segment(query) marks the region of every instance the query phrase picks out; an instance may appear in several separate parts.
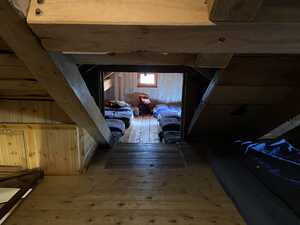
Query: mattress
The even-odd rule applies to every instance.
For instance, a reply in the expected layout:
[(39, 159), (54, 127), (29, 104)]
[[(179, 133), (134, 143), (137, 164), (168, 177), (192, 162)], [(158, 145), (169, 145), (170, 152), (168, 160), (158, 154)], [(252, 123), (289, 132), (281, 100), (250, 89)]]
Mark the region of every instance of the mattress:
[(159, 119), (159, 124), (162, 130), (165, 131), (180, 131), (181, 127), (181, 120), (177, 118), (164, 118), (166, 117)]
[(165, 144), (174, 144), (178, 143), (182, 141), (181, 132), (179, 131), (164, 131), (166, 132), (162, 132), (162, 138)]

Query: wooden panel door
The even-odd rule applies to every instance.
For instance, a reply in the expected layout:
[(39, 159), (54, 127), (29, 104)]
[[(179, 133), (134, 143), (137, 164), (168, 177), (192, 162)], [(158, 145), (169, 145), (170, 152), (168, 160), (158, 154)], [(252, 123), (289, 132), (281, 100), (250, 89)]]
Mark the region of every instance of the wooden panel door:
[(6, 129), (0, 129), (0, 166), (19, 166), (25, 169), (27, 168), (26, 151), (24, 135), (24, 131), (20, 130)]

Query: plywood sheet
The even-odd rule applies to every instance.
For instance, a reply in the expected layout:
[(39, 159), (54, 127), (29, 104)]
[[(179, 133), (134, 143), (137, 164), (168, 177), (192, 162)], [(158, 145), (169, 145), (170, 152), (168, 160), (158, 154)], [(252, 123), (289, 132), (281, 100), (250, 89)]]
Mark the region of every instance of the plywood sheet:
[(1, 204), (5, 203), (9, 201), (11, 197), (12, 197), (21, 189), (15, 188), (0, 188), (0, 204)]

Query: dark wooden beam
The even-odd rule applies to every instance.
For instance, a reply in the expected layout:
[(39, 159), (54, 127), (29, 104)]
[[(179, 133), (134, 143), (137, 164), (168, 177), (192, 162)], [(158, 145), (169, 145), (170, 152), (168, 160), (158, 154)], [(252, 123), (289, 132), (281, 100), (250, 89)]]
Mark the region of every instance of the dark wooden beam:
[(111, 134), (99, 109), (90, 94), (77, 68), (76, 64), (65, 58), (62, 54), (54, 53), (50, 56), (42, 47), (39, 40), (35, 36), (27, 25), (26, 21), (17, 14), (15, 10), (7, 0), (2, 0), (0, 3), (0, 20), (6, 21), (0, 24), (0, 35), (15, 53), (19, 59), (21, 59), (30, 71), (61, 108), (66, 112), (73, 121), (83, 128), (98, 142), (104, 145), (109, 145)]
[(197, 123), (201, 113), (205, 107), (208, 100), (216, 86), (217, 86), (219, 78), (219, 72), (216, 72), (215, 76), (214, 77), (211, 81), (201, 100), (196, 109), (193, 116), (188, 129), (188, 134), (189, 136), (192, 132), (194, 128)]
[(125, 65), (148, 66), (158, 65), (163, 66), (186, 66), (194, 68), (226, 68), (232, 58), (232, 54), (169, 54), (149, 52), (134, 52), (130, 53), (108, 54), (97, 54), (89, 53), (91, 54), (69, 53), (65, 55), (72, 58), (76, 64), (111, 65)]
[(244, 22), (253, 21), (255, 18), (263, 2), (263, 0), (207, 0), (207, 2), (209, 10), (209, 17), (212, 21), (217, 22)]

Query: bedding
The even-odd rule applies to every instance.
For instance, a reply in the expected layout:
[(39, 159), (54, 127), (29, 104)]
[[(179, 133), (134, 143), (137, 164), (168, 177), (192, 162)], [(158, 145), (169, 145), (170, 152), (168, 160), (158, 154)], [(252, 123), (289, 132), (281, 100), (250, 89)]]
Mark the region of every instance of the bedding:
[(114, 119), (121, 120), (125, 123), (125, 127), (128, 128), (130, 127), (132, 116), (133, 118), (133, 112), (131, 111), (105, 111), (105, 118), (108, 119)]
[(111, 131), (112, 132), (118, 132), (122, 134), (123, 136), (125, 132), (125, 124), (122, 120), (114, 119), (106, 119), (107, 124)]
[[(133, 118), (133, 112), (129, 105), (127, 103), (123, 102), (122, 102), (122, 106), (120, 106), (121, 104), (116, 104), (114, 105), (110, 104), (110, 107), (108, 106), (105, 107), (105, 118), (108, 119), (113, 119), (122, 120), (125, 124), (125, 128), (129, 128), (131, 123), (131, 119)], [(117, 107), (115, 106), (117, 105)]]
[(114, 109), (126, 107), (130, 107), (131, 106), (127, 103), (123, 101), (113, 100), (109, 100), (105, 102), (105, 107), (114, 108)]
[(178, 112), (174, 111), (171, 111), (167, 110), (169, 111), (164, 111), (160, 112), (158, 116), (157, 117), (158, 121), (159, 120), (163, 118), (176, 118), (180, 119), (181, 116), (180, 116)]
[(241, 149), (243, 144), (248, 145), (244, 150), (242, 161), (260, 180), (263, 183), (275, 194), (280, 198), (300, 217), (300, 150), (293, 146), (284, 139), (279, 140), (259, 140), (258, 142), (246, 143), (241, 141)]
[(123, 107), (116, 108), (110, 107), (105, 107), (104, 110), (107, 111), (132, 111), (132, 110), (129, 106), (125, 106)]
[[(173, 105), (159, 104), (155, 106), (153, 110), (153, 116), (157, 118), (158, 119), (164, 116), (169, 115), (170, 118), (172, 116), (181, 117), (181, 107), (179, 106)], [(162, 115), (163, 114), (165, 115)]]

